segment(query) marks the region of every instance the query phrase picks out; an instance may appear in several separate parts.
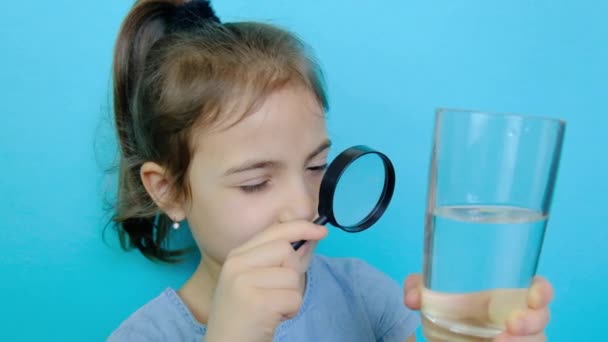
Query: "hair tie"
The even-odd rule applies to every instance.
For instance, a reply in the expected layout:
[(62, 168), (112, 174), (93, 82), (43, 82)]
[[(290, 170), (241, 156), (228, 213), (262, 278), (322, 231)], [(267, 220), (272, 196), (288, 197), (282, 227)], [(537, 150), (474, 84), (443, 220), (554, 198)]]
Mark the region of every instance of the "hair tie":
[(194, 26), (199, 25), (204, 22), (213, 22), (221, 25), (220, 19), (216, 15), (208, 0), (192, 0), (176, 6), (170, 21), (171, 31), (183, 31), (191, 29)]

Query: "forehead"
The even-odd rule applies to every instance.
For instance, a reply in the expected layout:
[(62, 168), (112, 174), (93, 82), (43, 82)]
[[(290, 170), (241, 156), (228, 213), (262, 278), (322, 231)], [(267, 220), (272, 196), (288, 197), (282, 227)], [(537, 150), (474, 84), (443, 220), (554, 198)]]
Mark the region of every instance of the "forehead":
[(311, 91), (304, 87), (298, 86), (292, 86), (277, 90), (268, 96), (262, 104), (235, 124), (231, 125), (224, 124), (208, 130), (195, 138), (195, 152), (200, 157), (224, 165), (238, 162), (247, 157), (272, 158), (299, 158), (306, 156), (327, 138), (325, 115), (322, 108)]

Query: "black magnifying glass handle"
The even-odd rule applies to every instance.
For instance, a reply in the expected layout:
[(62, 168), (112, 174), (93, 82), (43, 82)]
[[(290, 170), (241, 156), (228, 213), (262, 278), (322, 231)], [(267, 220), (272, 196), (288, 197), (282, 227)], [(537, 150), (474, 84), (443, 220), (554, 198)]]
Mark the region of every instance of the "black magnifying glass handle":
[[(321, 216), (319, 217), (312, 222), (315, 224), (320, 225), (324, 225), (328, 222), (328, 218), (324, 216)], [(301, 240), (299, 241), (291, 244), (296, 252), (305, 242), (306, 244), (306, 240)]]

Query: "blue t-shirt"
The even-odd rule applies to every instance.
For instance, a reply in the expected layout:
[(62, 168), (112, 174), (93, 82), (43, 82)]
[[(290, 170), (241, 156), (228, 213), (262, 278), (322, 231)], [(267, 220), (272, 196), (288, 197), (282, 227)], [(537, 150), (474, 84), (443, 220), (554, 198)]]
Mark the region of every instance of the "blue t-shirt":
[[(361, 260), (346, 258), (331, 258), (315, 255), (306, 274), (307, 280), (302, 304), (299, 312), (294, 318), (282, 322), (275, 330), (274, 342), (290, 341), (288, 342), (311, 341), (353, 342), (362, 341), (403, 342), (414, 333), (419, 323), (419, 316), (403, 305), (403, 289), (393, 280)], [(204, 341), (206, 326), (197, 321), (174, 290), (168, 288), (157, 297), (135, 312), (113, 332), (108, 341), (112, 342), (167, 341)]]

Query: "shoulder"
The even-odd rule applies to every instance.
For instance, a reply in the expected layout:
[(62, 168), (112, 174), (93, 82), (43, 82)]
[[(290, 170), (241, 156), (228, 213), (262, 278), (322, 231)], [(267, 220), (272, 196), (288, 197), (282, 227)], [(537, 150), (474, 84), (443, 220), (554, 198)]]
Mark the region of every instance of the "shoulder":
[(189, 336), (201, 335), (201, 338), (204, 333), (204, 327), (196, 321), (173, 289), (168, 288), (134, 312), (124, 321), (119, 326), (109, 337), (108, 341), (114, 342), (127, 341), (156, 341), (193, 339)]
[(365, 261), (354, 258), (332, 258), (319, 255), (314, 258), (315, 273), (325, 274), (334, 278), (339, 285), (344, 296), (348, 297), (350, 305), (358, 302), (365, 312), (373, 328), (377, 341), (403, 341), (412, 335), (419, 323), (419, 316), (404, 306), (403, 289), (397, 281)]
[(314, 254), (313, 265), (316, 267), (340, 276), (352, 276), (356, 273), (362, 268), (371, 267), (364, 261), (360, 259), (354, 258), (330, 257), (324, 255)]
[(360, 286), (361, 282), (368, 283), (375, 283), (379, 281), (390, 283), (399, 286), (396, 282), (385, 274), (365, 261), (357, 258), (341, 258), (329, 257), (321, 255), (316, 255), (313, 261), (316, 273), (320, 273), (322, 275), (330, 275), (339, 281), (346, 281), (350, 283), (351, 281), (356, 280)]
[(333, 283), (337, 286), (344, 296), (349, 297), (349, 300), (354, 300), (362, 303), (366, 306), (372, 306), (377, 305), (381, 302), (386, 302), (403, 303), (402, 297), (403, 293), (401, 286), (393, 279), (367, 262), (363, 260), (355, 258), (336, 258), (319, 255), (316, 255), (313, 262), (315, 283), (324, 283), (325, 287)]

